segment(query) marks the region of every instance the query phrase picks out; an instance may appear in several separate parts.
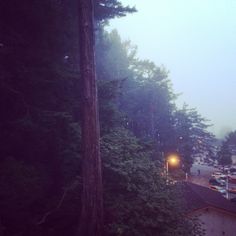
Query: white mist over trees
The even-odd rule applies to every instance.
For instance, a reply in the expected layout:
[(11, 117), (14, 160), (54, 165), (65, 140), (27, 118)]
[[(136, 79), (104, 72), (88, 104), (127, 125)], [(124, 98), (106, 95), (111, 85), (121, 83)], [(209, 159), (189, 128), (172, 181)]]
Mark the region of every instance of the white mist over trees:
[(234, 109), (236, 97), (234, 90), (236, 69), (234, 62), (236, 59), (236, 50), (235, 43), (236, 39), (235, 28), (236, 17), (235, 13), (236, 5), (236, 1), (219, 1), (209, 0), (205, 1), (187, 0), (189, 1), (157, 0), (138, 1), (134, 0), (122, 0), (123, 3), (137, 6), (138, 12), (124, 18), (112, 20), (111, 19), (109, 29), (117, 28), (123, 40), (124, 39), (129, 39), (138, 46), (140, 58), (150, 59), (158, 65), (164, 64), (170, 71), (170, 77), (172, 80), (175, 91), (182, 94), (177, 101), (179, 108), (185, 102), (192, 107), (196, 107), (201, 114), (211, 120), (213, 125), (210, 129), (218, 138), (222, 138), (229, 132), (236, 129), (236, 110)]

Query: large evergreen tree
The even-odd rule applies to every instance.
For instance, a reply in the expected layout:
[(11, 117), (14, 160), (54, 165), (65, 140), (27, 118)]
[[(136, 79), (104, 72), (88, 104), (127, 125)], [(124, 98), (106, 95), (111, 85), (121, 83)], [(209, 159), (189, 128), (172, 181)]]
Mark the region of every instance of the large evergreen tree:
[(81, 85), (82, 97), (81, 95), (82, 103), (82, 122), (81, 126), (82, 130), (82, 171), (83, 175), (82, 208), (81, 212), (79, 232), (78, 235), (97, 236), (102, 236), (103, 228), (103, 202), (102, 179), (101, 165), (100, 148), (100, 130), (98, 114), (97, 88), (96, 81), (95, 56), (94, 23), (94, 9), (92, 0), (79, 0), (79, 19), (80, 53), (80, 63)]

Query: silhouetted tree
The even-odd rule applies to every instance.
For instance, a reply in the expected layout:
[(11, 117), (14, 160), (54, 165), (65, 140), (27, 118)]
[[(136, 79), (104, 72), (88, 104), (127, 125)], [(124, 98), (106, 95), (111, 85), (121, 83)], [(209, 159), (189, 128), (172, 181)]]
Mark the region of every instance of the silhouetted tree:
[(94, 236), (102, 236), (103, 220), (103, 206), (102, 183), (100, 148), (99, 137), (100, 139), (100, 131), (98, 113), (97, 90), (96, 82), (95, 59), (95, 52), (94, 48), (95, 44), (94, 35), (94, 15), (93, 0), (79, 0), (79, 31), (80, 53), (80, 68), (81, 78), (82, 120), (81, 128), (82, 132), (82, 177), (83, 181), (82, 200), (82, 207), (79, 225), (79, 235)]

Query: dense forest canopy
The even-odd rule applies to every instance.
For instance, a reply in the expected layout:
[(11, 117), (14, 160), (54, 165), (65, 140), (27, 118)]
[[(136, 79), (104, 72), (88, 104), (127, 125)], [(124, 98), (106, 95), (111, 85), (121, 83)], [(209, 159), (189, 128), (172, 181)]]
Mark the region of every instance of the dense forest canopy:
[[(81, 114), (78, 28), (78, 1), (52, 0), (48, 1), (26, 0), (13, 0), (0, 2), (0, 114), (0, 157), (0, 235), (49, 235), (74, 235), (78, 226), (78, 219), (80, 210), (81, 176)], [(163, 165), (166, 155), (170, 152), (176, 152), (180, 154), (183, 171), (188, 172), (193, 162), (194, 156), (199, 152), (204, 153), (212, 151), (214, 139), (213, 135), (207, 131), (208, 122), (199, 115), (195, 109), (191, 109), (186, 105), (180, 109), (174, 104), (177, 97), (172, 88), (167, 70), (147, 60), (142, 60), (137, 57), (137, 48), (130, 42), (122, 41), (117, 31), (106, 32), (105, 26), (111, 18), (124, 16), (137, 10), (133, 7), (123, 6), (118, 0), (95, 0), (96, 38), (96, 56), (99, 102), (99, 112), (101, 128), (101, 151), (103, 163), (105, 222), (105, 235), (156, 235), (194, 235), (198, 229), (195, 223), (183, 218), (181, 191), (175, 185), (167, 185), (163, 173)]]

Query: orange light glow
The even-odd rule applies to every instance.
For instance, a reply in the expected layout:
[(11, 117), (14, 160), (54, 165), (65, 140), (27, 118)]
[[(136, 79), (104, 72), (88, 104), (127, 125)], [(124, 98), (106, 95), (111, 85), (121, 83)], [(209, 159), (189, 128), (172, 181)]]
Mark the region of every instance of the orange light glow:
[(180, 160), (179, 156), (177, 155), (171, 154), (173, 155), (171, 155), (167, 158), (167, 162), (171, 165), (173, 166), (177, 166), (179, 164)]

